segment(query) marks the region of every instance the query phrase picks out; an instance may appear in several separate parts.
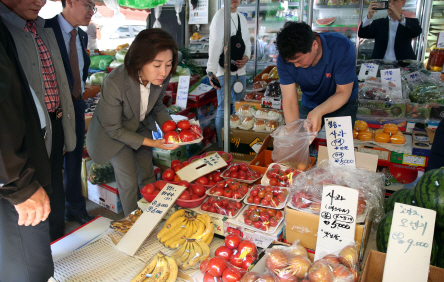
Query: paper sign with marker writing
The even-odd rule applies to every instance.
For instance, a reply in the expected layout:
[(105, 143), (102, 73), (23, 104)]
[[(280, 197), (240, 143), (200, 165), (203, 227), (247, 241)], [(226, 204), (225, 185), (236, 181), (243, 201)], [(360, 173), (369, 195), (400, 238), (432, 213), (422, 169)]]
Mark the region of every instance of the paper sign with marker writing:
[(191, 163), (185, 167), (175, 173), (180, 177), (181, 180), (185, 180), (191, 182), (202, 176), (221, 168), (222, 168), (228, 165), (218, 153), (207, 155), (207, 156)]
[(361, 66), (361, 68), (358, 77), (359, 80), (364, 80), (370, 77), (377, 77), (378, 65), (371, 63), (363, 63)]
[(358, 198), (359, 194), (358, 190), (337, 185), (323, 185), (322, 198), (320, 210), (320, 217), (318, 229), (315, 259), (316, 260), (323, 257), (324, 255), (332, 253), (337, 254), (346, 246), (354, 242), (356, 223)]
[(381, 81), (383, 85), (387, 85), (392, 89), (394, 89), (400, 92), (401, 98), (402, 96), (402, 86), (401, 82), (402, 82), (401, 78), (400, 69), (387, 69), (385, 70), (381, 70)]
[(431, 255), (436, 214), (435, 210), (426, 209), (399, 203), (395, 203), (395, 205), (389, 237), (387, 252), (383, 277), (383, 282), (400, 281), (427, 281)]
[(410, 73), (409, 73), (405, 75), (407, 80), (409, 83), (413, 83), (421, 80), (422, 76), (422, 74), (418, 71)]
[(171, 184), (167, 184), (155, 198), (149, 206), (145, 209), (140, 217), (118, 243), (117, 248), (128, 255), (133, 256), (163, 217), (174, 204), (176, 200), (187, 187)]
[(177, 92), (176, 105), (184, 109), (188, 108), (187, 107), (188, 93), (190, 82), (190, 76), (180, 76), (178, 85)]
[(326, 136), (327, 142), (328, 153), (330, 162), (338, 166), (349, 166), (356, 167), (355, 160), (352, 124), (350, 115), (345, 117), (330, 117), (324, 119), (325, 123)]
[(209, 85), (203, 84), (201, 84), (196, 88), (190, 93), (189, 92), (189, 96), (198, 96), (209, 91), (213, 89), (213, 87)]
[(444, 32), (439, 32), (437, 45), (435, 46), (438, 48), (444, 48)]

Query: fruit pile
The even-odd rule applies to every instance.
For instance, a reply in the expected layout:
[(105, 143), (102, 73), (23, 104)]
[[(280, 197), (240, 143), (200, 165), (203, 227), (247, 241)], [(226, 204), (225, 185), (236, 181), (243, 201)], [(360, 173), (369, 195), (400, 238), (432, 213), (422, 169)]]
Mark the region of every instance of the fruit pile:
[(185, 270), (198, 267), (200, 263), (206, 259), (210, 256), (210, 250), (208, 244), (202, 241), (194, 239), (187, 239), (185, 243), (179, 248), (177, 252), (172, 255), (180, 269)]
[(212, 281), (235, 282), (239, 281), (246, 272), (251, 264), (257, 257), (257, 249), (255, 244), (247, 240), (243, 240), (238, 234), (231, 234), (225, 237), (225, 245), (216, 249), (215, 253), (215, 257), (202, 262), (200, 268), (201, 271), (204, 275), (203, 281)]
[(180, 178), (177, 174), (176, 176), (176, 172), (187, 166), (191, 162), (187, 161), (184, 161), (183, 163), (179, 160), (174, 160), (171, 162), (171, 166), (163, 172), (162, 177), (163, 180), (171, 182), (178, 182), (182, 180)]
[(331, 254), (326, 255), (323, 258), (312, 263), (302, 252), (297, 255), (298, 251), (290, 250), (293, 248), (275, 248), (266, 250), (266, 267), (274, 276), (276, 281), (284, 282), (295, 282), (299, 281), (308, 282), (334, 281), (355, 282), (359, 281), (359, 272), (357, 271), (358, 251), (354, 245), (348, 245), (341, 250), (338, 256)]
[(271, 164), (268, 168), (265, 174), (266, 177), (262, 180), (262, 184), (268, 184), (272, 186), (290, 187), (292, 184), (293, 180), (300, 172), (295, 168), (282, 165), (278, 164), (274, 163), (276, 164)]
[(266, 207), (269, 206), (273, 208), (283, 208), (287, 199), (288, 190), (284, 188), (275, 187), (267, 185), (254, 185), (250, 191), (249, 196), (246, 200), (246, 203), (249, 204), (261, 205)]
[(230, 201), (230, 200), (218, 197), (209, 197), (209, 198), (206, 202), (201, 205), (200, 210), (208, 212), (218, 214), (231, 217), (235, 217), (242, 208), (243, 206), (244, 205), (240, 202)]
[(273, 209), (255, 206), (250, 206), (243, 211), (243, 222), (248, 225), (262, 231), (268, 231), (273, 228), (277, 227), (283, 216), (283, 212), (280, 210)]
[(377, 129), (374, 133), (368, 126), (366, 122), (361, 120), (357, 120), (354, 127), (353, 134), (354, 139), (358, 138), (357, 139), (361, 141), (374, 141), (380, 143), (405, 144), (406, 142), (404, 134), (399, 130), (397, 125), (390, 123), (383, 125), (383, 128)]
[(208, 192), (210, 195), (217, 196), (239, 200), (243, 199), (248, 192), (249, 188), (249, 186), (242, 183), (236, 181), (230, 178), (219, 182), (212, 188)]
[(235, 163), (230, 165), (229, 165), (227, 169), (222, 173), (222, 177), (227, 178), (232, 178), (239, 181), (253, 181), (259, 179), (262, 175), (258, 172), (256, 172), (250, 169), (246, 163)]
[(161, 128), (164, 134), (165, 144), (174, 144), (185, 143), (193, 141), (197, 139), (201, 139), (203, 135), (202, 129), (198, 124), (198, 122), (186, 120), (182, 120), (177, 123), (172, 120), (170, 120), (163, 123)]
[(154, 183), (149, 183), (144, 186), (140, 191), (143, 196), (149, 201), (146, 197), (147, 196), (155, 196), (160, 193), (160, 192), (164, 187), (167, 183), (168, 184), (167, 182), (162, 180), (159, 180)]
[(164, 281), (169, 282), (176, 281), (177, 276), (178, 272), (178, 267), (174, 259), (161, 253), (157, 253), (153, 259), (146, 264), (143, 268), (131, 281), (132, 282), (141, 281), (145, 281), (147, 278), (147, 274), (151, 274), (151, 278), (146, 281)]
[(206, 190), (204, 186), (200, 184), (196, 183), (197, 184), (191, 184), (187, 181), (184, 180), (179, 182), (176, 184), (182, 186), (186, 187), (185, 191), (179, 196), (179, 199), (184, 200), (196, 200), (201, 198), (206, 195), (205, 194)]
[(157, 237), (161, 243), (163, 243), (165, 247), (172, 249), (180, 248), (186, 241), (186, 239), (195, 239), (203, 242), (209, 245), (213, 239), (214, 233), (214, 226), (210, 218), (207, 214), (197, 215), (197, 216), (193, 213), (180, 209), (171, 215), (166, 221), (164, 226), (157, 235)]

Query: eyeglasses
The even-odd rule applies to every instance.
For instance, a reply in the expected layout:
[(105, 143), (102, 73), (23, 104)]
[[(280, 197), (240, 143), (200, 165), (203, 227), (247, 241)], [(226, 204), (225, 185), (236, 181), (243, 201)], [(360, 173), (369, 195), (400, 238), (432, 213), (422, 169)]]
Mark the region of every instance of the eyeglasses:
[(85, 7), (89, 10), (87, 11), (93, 11), (94, 15), (97, 11), (97, 7), (96, 9), (95, 5), (92, 5), (84, 2), (84, 1), (78, 0), (83, 3), (84, 3)]

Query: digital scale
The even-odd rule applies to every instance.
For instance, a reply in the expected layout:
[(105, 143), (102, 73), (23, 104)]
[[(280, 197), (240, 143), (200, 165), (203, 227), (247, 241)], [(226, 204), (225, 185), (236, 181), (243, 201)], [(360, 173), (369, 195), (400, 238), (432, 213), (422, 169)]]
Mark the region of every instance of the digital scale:
[(197, 41), (190, 41), (189, 49), (191, 54), (193, 58), (200, 67), (205, 68), (206, 68), (208, 60), (209, 45), (208, 38), (204, 38)]

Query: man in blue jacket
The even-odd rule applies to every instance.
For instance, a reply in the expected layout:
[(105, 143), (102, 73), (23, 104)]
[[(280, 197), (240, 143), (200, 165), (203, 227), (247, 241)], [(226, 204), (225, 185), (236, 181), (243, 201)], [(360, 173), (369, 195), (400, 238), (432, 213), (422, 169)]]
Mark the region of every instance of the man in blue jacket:
[(56, 199), (61, 205), (64, 201), (66, 205), (65, 219), (68, 221), (76, 221), (83, 225), (94, 218), (87, 213), (85, 199), (82, 194), (81, 177), (81, 170), (85, 128), (85, 120), (84, 116), (86, 104), (83, 98), (84, 89), (90, 63), (90, 58), (86, 51), (88, 39), (87, 34), (78, 26), (87, 26), (95, 12), (97, 11), (93, 0), (61, 0), (63, 9), (61, 13), (51, 19), (46, 20), (45, 27), (49, 27), (53, 29), (61, 53), (66, 74), (68, 81), (75, 112), (76, 134), (77, 138), (75, 151), (70, 152), (66, 152), (64, 156), (64, 174), (65, 198)]

